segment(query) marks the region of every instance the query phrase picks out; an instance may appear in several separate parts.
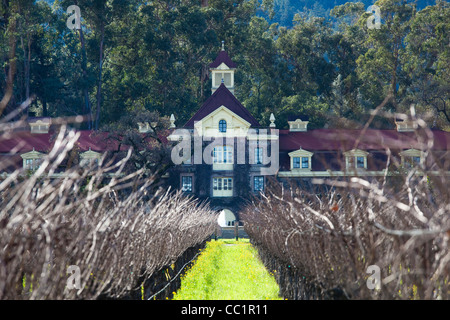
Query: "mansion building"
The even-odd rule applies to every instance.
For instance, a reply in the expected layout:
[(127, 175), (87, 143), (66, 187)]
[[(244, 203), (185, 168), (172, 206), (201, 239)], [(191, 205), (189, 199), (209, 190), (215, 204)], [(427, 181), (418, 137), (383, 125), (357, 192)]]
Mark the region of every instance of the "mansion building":
[[(308, 129), (308, 118), (303, 115), (289, 117), (287, 129), (276, 128), (274, 113), (270, 118), (270, 124), (261, 124), (235, 97), (235, 74), (237, 66), (230, 58), (222, 44), (222, 49), (210, 66), (212, 86), (212, 94), (186, 123), (178, 128), (175, 124), (175, 116), (171, 115), (171, 126), (167, 140), (175, 145), (172, 154), (174, 164), (164, 176), (168, 185), (201, 199), (209, 201), (212, 207), (223, 212), (219, 222), (223, 226), (229, 226), (239, 219), (239, 211), (253, 197), (264, 191), (271, 179), (282, 181), (288, 185), (292, 183), (305, 188), (313, 188), (312, 178), (342, 178), (359, 176), (371, 179), (399, 173), (399, 168), (417, 167), (437, 174), (443, 170), (447, 176), (450, 172), (450, 133), (438, 130), (428, 130), (432, 137), (425, 139), (425, 133), (419, 132), (416, 122), (396, 120), (391, 130), (368, 129)], [(50, 124), (48, 118), (37, 118), (29, 123), (30, 129), (5, 139), (0, 139), (0, 160), (19, 164), (25, 169), (36, 169), (40, 160), (50, 150), (51, 142)], [(99, 160), (108, 147), (92, 137), (92, 131), (82, 130), (77, 143), (80, 157), (79, 163)], [(0, 166), (0, 177), (7, 172), (7, 165)], [(431, 149), (426, 141), (432, 141)], [(13, 155), (11, 150), (18, 150)]]

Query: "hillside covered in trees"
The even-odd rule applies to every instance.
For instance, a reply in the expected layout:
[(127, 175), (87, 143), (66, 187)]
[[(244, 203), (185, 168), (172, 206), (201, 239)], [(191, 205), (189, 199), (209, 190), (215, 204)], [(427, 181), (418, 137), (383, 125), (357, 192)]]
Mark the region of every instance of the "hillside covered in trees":
[[(273, 13), (271, 17), (267, 12), (261, 14), (271, 22), (276, 22), (284, 26), (293, 26), (293, 19), (296, 13), (307, 16), (318, 16), (332, 18), (330, 15), (332, 9), (336, 6), (345, 4), (347, 2), (360, 2), (364, 4), (366, 8), (375, 3), (375, 0), (350, 1), (344, 0), (322, 0), (318, 1), (312, 0), (273, 0)], [(422, 9), (429, 5), (433, 5), (437, 2), (434, 0), (418, 0), (414, 1), (407, 1), (416, 4), (418, 9)]]
[[(450, 124), (450, 4), (446, 1), (429, 1), (379, 0), (374, 3), (381, 8), (381, 28), (368, 30), (366, 9), (371, 2), (288, 0), (161, 0), (153, 1), (131, 0), (100, 0), (95, 2), (84, 0), (55, 0), (51, 6), (48, 1), (20, 0), (5, 0), (0, 3), (0, 56), (3, 74), (0, 80), (0, 114), (4, 115), (31, 97), (32, 103), (27, 111), (39, 116), (63, 116), (86, 115), (88, 121), (81, 126), (86, 129), (100, 129), (117, 121), (125, 114), (142, 110), (155, 111), (164, 117), (175, 113), (177, 125), (183, 125), (211, 93), (207, 67), (216, 56), (223, 40), (229, 54), (238, 66), (236, 78), (236, 96), (262, 124), (268, 125), (270, 112), (276, 114), (277, 127), (285, 127), (288, 114), (303, 114), (309, 117), (311, 127), (353, 127), (364, 124), (371, 112), (388, 96), (383, 112), (404, 112), (414, 104), (418, 113), (425, 118), (430, 127), (448, 129)], [(67, 8), (74, 3), (81, 8), (81, 30), (72, 30), (67, 27)], [(378, 127), (393, 127), (391, 122), (379, 116), (371, 125)], [(302, 8), (301, 13), (289, 16)]]

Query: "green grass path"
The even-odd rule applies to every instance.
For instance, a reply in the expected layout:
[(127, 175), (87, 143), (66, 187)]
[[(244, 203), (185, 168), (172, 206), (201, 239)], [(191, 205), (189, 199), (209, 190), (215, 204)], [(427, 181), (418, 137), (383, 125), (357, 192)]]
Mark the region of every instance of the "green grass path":
[(278, 286), (272, 274), (267, 271), (262, 263), (259, 259), (255, 248), (247, 240), (242, 240), (237, 242), (233, 240), (221, 240), (215, 241), (213, 240), (208, 243), (206, 247), (199, 256), (194, 264), (182, 277), (181, 288), (174, 294), (174, 300), (235, 300), (246, 299), (250, 300), (281, 299), (278, 295)]

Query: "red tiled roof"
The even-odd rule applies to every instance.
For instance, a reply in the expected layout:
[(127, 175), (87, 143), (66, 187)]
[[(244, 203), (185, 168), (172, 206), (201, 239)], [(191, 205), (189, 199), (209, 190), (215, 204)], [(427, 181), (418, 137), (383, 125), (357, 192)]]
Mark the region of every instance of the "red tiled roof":
[[(362, 130), (338, 129), (317, 129), (304, 132), (289, 132), (289, 130), (280, 130), (280, 151), (291, 151), (299, 149), (301, 147), (306, 150), (310, 151), (319, 150), (350, 150), (354, 148), (365, 150), (384, 150), (387, 148), (394, 150), (408, 149), (412, 148), (419, 149), (423, 149), (415, 132), (399, 132), (396, 130), (385, 130), (369, 129), (362, 134)], [(435, 130), (431, 130), (433, 137), (433, 150), (450, 150), (450, 132)], [(357, 145), (354, 144), (360, 139)]]
[[(56, 136), (56, 132), (42, 133), (38, 134), (27, 131), (22, 131), (18, 132), (13, 132), (10, 137), (3, 137), (0, 141), (0, 153), (8, 153), (12, 150), (17, 147), (17, 152), (21, 153), (28, 152), (34, 149), (37, 151), (46, 153), (50, 151), (53, 146)], [(80, 136), (76, 144), (80, 149), (82, 151), (87, 151), (90, 147), (93, 151), (112, 150), (112, 146), (104, 141), (102, 135), (93, 135), (94, 131), (84, 130), (79, 132)]]
[(21, 156), (19, 154), (3, 155), (0, 154), (0, 172), (6, 171), (7, 172), (13, 172), (14, 170), (22, 168), (23, 164), (23, 160)]
[[(369, 129), (361, 136), (362, 130), (338, 129), (317, 129), (304, 132), (291, 132), (287, 130), (279, 130), (280, 137), (279, 142), (280, 152), (289, 152), (302, 148), (309, 151), (346, 151), (355, 148), (365, 150), (384, 150), (388, 148), (392, 150), (403, 150), (412, 148), (423, 149), (419, 138), (415, 132), (399, 132), (395, 130), (385, 130)], [(14, 150), (18, 153), (23, 153), (35, 150), (39, 152), (48, 153), (53, 145), (56, 134), (52, 132), (44, 134), (35, 134), (28, 131), (13, 132), (10, 136), (0, 137), (0, 153), (9, 153)], [(79, 139), (76, 144), (81, 151), (91, 150), (96, 151), (117, 150), (117, 142), (107, 139), (107, 132), (97, 132), (89, 130), (81, 130)], [(431, 130), (433, 142), (433, 150), (450, 150), (450, 132)], [(219, 104), (207, 104), (208, 100), (199, 111), (186, 125), (196, 120), (196, 116), (201, 119), (219, 106)], [(240, 110), (231, 110), (248, 121), (253, 125), (260, 126), (242, 105)], [(166, 136), (170, 131), (160, 134), (161, 141), (167, 142)], [(121, 146), (121, 150), (126, 150), (128, 146)], [(251, 117), (254, 121), (249, 121), (247, 114)], [(359, 140), (358, 145), (354, 145)], [(246, 114), (242, 114), (245, 110)]]
[(217, 68), (222, 62), (230, 68), (236, 68), (237, 66), (230, 58), (228, 55), (226, 51), (222, 50), (223, 51), (220, 51), (214, 62), (209, 65), (210, 68)]
[[(0, 153), (10, 153), (13, 149), (18, 153), (23, 153), (35, 150), (39, 152), (48, 153), (52, 148), (57, 134), (54, 132), (40, 134), (32, 133), (29, 131), (20, 131), (18, 132), (14, 132), (9, 136), (0, 137)], [(97, 151), (99, 152), (117, 150), (118, 142), (111, 139), (107, 139), (108, 133), (104, 132), (98, 132), (91, 130), (81, 130), (76, 132), (80, 134), (80, 136), (75, 144), (82, 152), (88, 150)], [(163, 143), (167, 143), (167, 136), (169, 133), (168, 131), (162, 133), (159, 137)], [(127, 150), (128, 146), (122, 145), (120, 150)]]
[[(31, 133), (30, 131), (17, 131), (7, 135), (0, 136), (0, 172), (5, 171), (11, 172), (22, 167), (22, 161), (21, 154), (34, 150), (39, 152), (48, 154), (53, 147), (57, 133), (53, 131), (42, 134)], [(112, 139), (108, 139), (108, 132), (98, 132), (90, 130), (77, 131), (80, 135), (75, 145), (82, 152), (90, 150), (100, 152), (117, 150), (118, 146), (118, 142)], [(170, 132), (168, 129), (158, 135), (162, 143), (168, 143), (167, 136)], [(149, 146), (150, 149), (156, 143), (153, 139), (148, 138)], [(120, 150), (123, 151), (128, 150), (129, 146), (121, 145)]]
[(48, 152), (51, 148), (52, 144), (51, 139), (54, 133), (38, 134), (33, 134), (29, 131), (22, 131), (18, 132), (14, 132), (7, 136), (0, 137), (0, 153), (9, 153), (12, 149), (22, 153), (25, 152), (33, 151), (33, 147), (36, 151), (43, 152)]
[(202, 106), (189, 121), (185, 124), (184, 128), (193, 128), (195, 121), (199, 121), (201, 120), (219, 107), (224, 106), (234, 113), (250, 123), (251, 126), (255, 127), (259, 127), (261, 125), (259, 123), (250, 113), (235, 97), (226, 87), (223, 82), (219, 87), (205, 102)]

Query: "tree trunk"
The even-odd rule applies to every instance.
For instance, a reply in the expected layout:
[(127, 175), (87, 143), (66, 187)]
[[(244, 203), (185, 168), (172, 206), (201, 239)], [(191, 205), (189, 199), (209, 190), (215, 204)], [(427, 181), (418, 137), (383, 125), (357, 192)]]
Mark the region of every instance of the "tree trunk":
[(47, 103), (45, 98), (41, 100), (42, 102), (43, 108), (43, 112), (42, 116), (45, 117), (49, 116), (48, 115)]
[[(86, 82), (87, 78), (87, 58), (86, 53), (85, 42), (83, 32), (81, 27), (79, 30), (80, 39), (82, 54), (82, 68), (83, 78)], [(85, 106), (84, 113), (87, 114), (88, 120), (87, 118), (88, 129), (90, 130), (92, 127), (92, 113), (90, 105), (88, 89), (86, 85), (84, 83), (83, 88), (84, 99), (85, 101)]]
[(26, 90), (26, 98), (27, 100), (30, 96), (30, 72), (31, 50), (31, 35), (29, 34), (27, 35), (28, 45), (28, 55), (26, 65), (26, 80), (25, 78), (26, 84), (25, 88)]
[(31, 48), (31, 38), (30, 34), (27, 34), (27, 45), (26, 49), (24, 44), (23, 37), (22, 35), (21, 37), (21, 45), (23, 50), (24, 56), (24, 79), (25, 95), (25, 99), (23, 100), (27, 100), (30, 96), (30, 68), (31, 52), (30, 54)]
[(101, 25), (101, 37), (100, 42), (99, 63), (99, 73), (98, 77), (97, 98), (96, 116), (95, 121), (95, 130), (99, 130), (99, 124), (100, 112), (101, 104), (102, 92), (101, 94), (102, 86), (102, 69), (103, 65), (104, 43), (104, 23), (102, 20)]
[(392, 102), (396, 109), (397, 107), (397, 102), (396, 98), (397, 92), (397, 71), (399, 63), (399, 61), (400, 39), (399, 41), (398, 37), (394, 43), (394, 57), (393, 72), (392, 72), (390, 89), (392, 96)]
[[(6, 85), (4, 95), (0, 103), (0, 115), (2, 114), (11, 99), (13, 92), (14, 79), (16, 71), (16, 58), (15, 60), (17, 42), (16, 35), (15, 36), (16, 31), (17, 21), (15, 17), (16, 13), (12, 5), (10, 15), (5, 14), (7, 28), (9, 35), (9, 54), (8, 58), (9, 62), (9, 67), (7, 76), (6, 81)], [(8, 1), (4, 7), (6, 13), (8, 10)], [(8, 25), (8, 15), (10, 19)]]
[(205, 83), (208, 79), (208, 70), (206, 65), (204, 64), (202, 64), (200, 72), (200, 82), (201, 86), (200, 91), (200, 101), (203, 102), (204, 102), (205, 98), (205, 95), (204, 91)]

